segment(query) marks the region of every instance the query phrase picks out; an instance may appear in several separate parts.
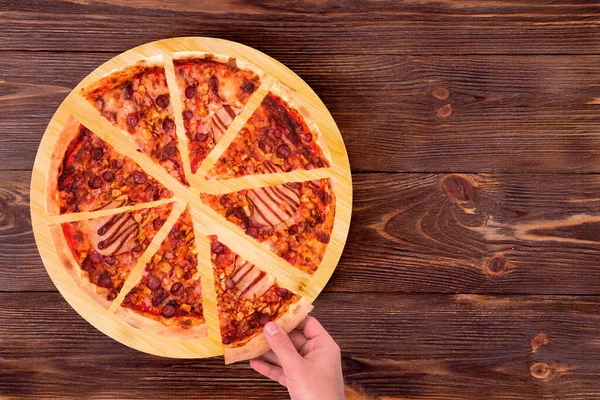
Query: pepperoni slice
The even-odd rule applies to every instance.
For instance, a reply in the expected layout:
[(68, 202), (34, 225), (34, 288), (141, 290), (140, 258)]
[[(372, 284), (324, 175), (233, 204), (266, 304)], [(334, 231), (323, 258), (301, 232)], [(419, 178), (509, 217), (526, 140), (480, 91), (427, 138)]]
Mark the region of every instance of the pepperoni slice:
[(193, 112), (189, 110), (184, 110), (182, 113), (183, 118), (187, 121), (191, 121), (193, 117)]
[(185, 94), (186, 98), (190, 99), (194, 97), (196, 94), (196, 86), (192, 85), (189, 85), (185, 90)]
[(136, 171), (133, 175), (133, 179), (136, 184), (142, 184), (146, 182), (147, 178), (147, 176), (144, 172), (140, 171)]
[(102, 179), (107, 182), (111, 182), (114, 181), (115, 176), (113, 172), (109, 171), (106, 171), (102, 173)]
[(101, 147), (93, 147), (91, 151), (91, 158), (96, 161), (101, 159), (104, 153), (104, 149)]
[(172, 295), (176, 296), (180, 296), (184, 292), (184, 288), (182, 284), (179, 282), (175, 282), (171, 287), (170, 291)]
[(224, 252), (225, 250), (224, 246), (220, 243), (220, 242), (216, 241), (212, 243), (211, 248), (212, 252), (216, 254), (220, 254)]
[(167, 318), (170, 318), (174, 316), (176, 312), (176, 308), (172, 305), (170, 304), (168, 304), (164, 306), (162, 310), (162, 315)]
[(168, 107), (170, 101), (168, 96), (164, 94), (163, 94), (156, 97), (155, 101), (157, 105), (164, 109)]
[(195, 136), (195, 140), (199, 142), (204, 142), (208, 139), (208, 135), (204, 133), (197, 133)]
[(291, 151), (288, 145), (284, 144), (282, 144), (277, 148), (276, 153), (276, 155), (281, 158), (286, 158), (290, 155)]
[(95, 175), (88, 180), (88, 184), (90, 188), (95, 189), (97, 189), (101, 187), (102, 185), (102, 179), (99, 177)]
[(169, 118), (167, 118), (163, 121), (162, 125), (163, 129), (168, 132), (169, 132), (173, 129), (175, 125), (173, 121)]
[(137, 126), (138, 122), (139, 122), (139, 118), (137, 114), (138, 113), (132, 113), (128, 115), (127, 114), (126, 121), (129, 126), (133, 127)]
[(160, 286), (160, 281), (157, 277), (153, 276), (152, 276), (148, 279), (147, 284), (148, 288), (152, 289), (150, 290), (155, 290), (159, 288)]

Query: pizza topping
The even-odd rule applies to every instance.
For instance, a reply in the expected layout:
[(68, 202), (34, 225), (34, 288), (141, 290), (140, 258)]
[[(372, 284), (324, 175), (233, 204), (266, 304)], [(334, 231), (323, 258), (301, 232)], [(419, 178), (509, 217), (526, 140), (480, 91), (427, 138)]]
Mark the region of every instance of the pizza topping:
[(211, 246), (211, 248), (212, 252), (216, 254), (220, 254), (224, 252), (225, 250), (224, 246), (219, 242), (218, 241), (214, 241)]
[(102, 187), (102, 179), (99, 177), (95, 175), (88, 180), (88, 184), (90, 188), (95, 189)]
[(131, 98), (133, 94), (133, 88), (131, 84), (129, 84), (125, 87), (124, 92), (124, 98), (127, 99), (131, 99)]
[(254, 238), (257, 238), (259, 233), (257, 228), (251, 226), (246, 229), (246, 234)]
[(107, 288), (112, 286), (112, 281), (111, 276), (107, 273), (102, 273), (99, 278), (98, 285), (102, 287)]
[(183, 118), (187, 121), (191, 121), (192, 120), (194, 116), (192, 111), (188, 110), (184, 110), (182, 113)]
[(127, 115), (126, 120), (127, 124), (131, 127), (136, 127), (139, 121), (139, 117), (138, 117), (137, 113), (132, 113)]
[(151, 290), (155, 290), (159, 288), (161, 283), (160, 284), (160, 280), (156, 277), (154, 276), (152, 276), (148, 278), (147, 285)]
[(185, 90), (185, 95), (187, 99), (189, 99), (193, 98), (196, 94), (196, 86), (194, 85), (189, 85)]
[(197, 133), (195, 136), (195, 140), (199, 142), (204, 142), (208, 139), (208, 135), (204, 133)]
[(154, 291), (154, 297), (152, 301), (152, 305), (156, 306), (162, 303), (168, 296), (168, 295), (167, 291), (163, 288), (160, 287)]
[(145, 183), (147, 179), (147, 175), (142, 171), (136, 171), (133, 175), (134, 182), (137, 184), (141, 184)]
[(281, 158), (286, 158), (290, 155), (291, 151), (289, 147), (285, 144), (283, 144), (279, 146), (276, 151), (277, 156)]
[(113, 256), (105, 256), (103, 260), (106, 264), (110, 265), (114, 265), (116, 261), (116, 258)]
[(97, 161), (99, 160), (103, 157), (104, 153), (104, 149), (101, 147), (94, 147), (91, 151), (91, 155), (92, 159)]
[(299, 192), (283, 185), (280, 186), (260, 188), (254, 190), (248, 191), (247, 195), (249, 202), (253, 207), (254, 212), (253, 217), (257, 222), (263, 225), (269, 225), (274, 226), (286, 221), (294, 215), (300, 205)]
[(170, 318), (174, 316), (176, 312), (176, 310), (174, 306), (170, 304), (168, 304), (164, 306), (162, 311), (162, 315), (167, 318)]
[(298, 234), (298, 226), (297, 224), (293, 224), (288, 228), (288, 232), (290, 235), (294, 235)]
[(175, 282), (171, 287), (170, 291), (172, 295), (176, 296), (180, 296), (184, 292), (184, 288), (182, 284), (179, 282)]
[(174, 129), (175, 125), (172, 119), (168, 118), (167, 118), (163, 121), (162, 125), (163, 129), (168, 132), (172, 131)]
[(176, 153), (177, 155), (177, 148), (175, 144), (174, 143), (170, 143), (164, 147), (162, 151), (162, 155), (163, 159), (167, 159), (172, 158)]
[(214, 76), (211, 76), (208, 82), (208, 86), (210, 91), (219, 99), (219, 82), (216, 76), (212, 75)]
[(102, 179), (105, 181), (110, 183), (110, 182), (114, 181), (115, 177), (114, 173), (110, 171), (106, 171), (102, 173)]
[(162, 108), (167, 108), (169, 105), (169, 97), (166, 95), (162, 94), (162, 95), (157, 96), (155, 100), (156, 104)]

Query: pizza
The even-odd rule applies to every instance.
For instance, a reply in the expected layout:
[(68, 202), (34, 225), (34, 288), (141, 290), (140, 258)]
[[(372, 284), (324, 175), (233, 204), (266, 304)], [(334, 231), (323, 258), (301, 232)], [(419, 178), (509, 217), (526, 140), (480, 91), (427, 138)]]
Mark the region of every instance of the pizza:
[(74, 268), (69, 268), (81, 286), (85, 287), (93, 297), (106, 307), (114, 300), (137, 261), (166, 220), (171, 210), (171, 205), (166, 205), (159, 207), (105, 216), (88, 220), (72, 222), (62, 224), (62, 230), (69, 248), (82, 273), (76, 274)]
[(173, 176), (185, 184), (188, 184), (183, 171), (181, 156), (178, 146), (172, 106), (164, 68), (160, 63), (149, 61), (137, 64), (112, 73), (91, 86), (84, 89), (83, 96), (98, 109), (101, 114), (115, 126), (128, 133), (141, 151), (148, 155), (166, 169)]
[(186, 210), (171, 229), (157, 252), (152, 257), (150, 262), (146, 266), (137, 285), (124, 297), (123, 306), (119, 311), (136, 327), (145, 327), (159, 333), (165, 333), (173, 337), (195, 338), (204, 336), (206, 332), (202, 303), (202, 292), (194, 233), (190, 213)]
[[(144, 331), (182, 348), (202, 343), (221, 346), (226, 364), (255, 357), (269, 350), (262, 331), (266, 322), (275, 321), (289, 332), (313, 309), (304, 286), (315, 278), (332, 242), (338, 202), (335, 177), (327, 174), (333, 163), (324, 137), (296, 94), (254, 66), (234, 58), (209, 53), (181, 52), (166, 60), (158, 54), (87, 79), (75, 93), (92, 115), (86, 115), (71, 106), (61, 123), (46, 169), (44, 198), (50, 236), (60, 265), (80, 293), (79, 304), (98, 303), (113, 327), (131, 336)], [(265, 265), (258, 253), (267, 251), (282, 259), (280, 265)], [(289, 173), (299, 170), (308, 172), (304, 178)], [(118, 146), (124, 137), (134, 146)], [(279, 182), (271, 183), (272, 174), (279, 174)], [(213, 165), (201, 166), (205, 160)]]
[(334, 221), (335, 197), (330, 179), (323, 179), (318, 181), (290, 182), (282, 185), (245, 190), (221, 195), (201, 194), (202, 200), (229, 221), (240, 227), (248, 235), (260, 242), (291, 264), (307, 273), (312, 274), (317, 270), (329, 242)]
[(275, 278), (231, 251), (228, 247), (219, 242), (217, 236), (210, 236), (211, 244), (211, 259), (214, 267), (215, 287), (217, 294), (217, 301), (221, 334), (224, 348), (225, 363), (229, 363), (258, 356), (268, 349), (265, 338), (260, 334), (264, 325), (270, 321), (275, 321), (283, 326), (295, 325), (300, 322), (312, 308), (310, 304), (294, 293), (278, 285)]
[(240, 113), (250, 97), (261, 84), (260, 72), (247, 65), (239, 65), (235, 58), (225, 58), (212, 55), (208, 57), (200, 57), (189, 55), (173, 61), (183, 108), (182, 115), (189, 146), (189, 154), (192, 173), (196, 173), (202, 161), (223, 136), (234, 118)]
[(222, 156), (206, 175), (208, 179), (224, 179), (256, 174), (262, 174), (328, 167), (330, 163), (324, 152), (326, 148), (323, 144), (323, 139), (317, 127), (312, 121), (304, 107), (296, 104), (289, 90), (280, 85), (276, 86), (269, 92)]

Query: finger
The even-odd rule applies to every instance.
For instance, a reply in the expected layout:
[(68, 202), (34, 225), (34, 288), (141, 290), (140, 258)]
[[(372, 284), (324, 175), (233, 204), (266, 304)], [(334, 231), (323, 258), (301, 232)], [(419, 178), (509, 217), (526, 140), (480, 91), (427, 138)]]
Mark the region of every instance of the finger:
[(264, 376), (285, 386), (285, 380), (282, 367), (272, 365), (257, 358), (250, 360), (250, 365), (255, 371)]
[(281, 366), (281, 364), (278, 358), (272, 350), (269, 350), (269, 351), (263, 354), (259, 357), (260, 359), (269, 363), (273, 365), (280, 366)]
[(327, 331), (323, 327), (316, 318), (312, 317), (313, 316), (308, 316), (296, 329), (302, 330), (302, 332), (308, 339), (312, 339), (318, 336), (325, 335), (329, 335)]
[(279, 325), (271, 321), (265, 325), (264, 329), (265, 333), (264, 334), (267, 341), (272, 350), (278, 358), (283, 368), (291, 367), (290, 368), (302, 360), (302, 358), (294, 346), (291, 340), (283, 329)]
[(292, 342), (297, 351), (300, 352), (300, 351), (308, 341), (309, 339), (307, 338), (301, 333), (297, 331), (292, 331), (288, 334)]

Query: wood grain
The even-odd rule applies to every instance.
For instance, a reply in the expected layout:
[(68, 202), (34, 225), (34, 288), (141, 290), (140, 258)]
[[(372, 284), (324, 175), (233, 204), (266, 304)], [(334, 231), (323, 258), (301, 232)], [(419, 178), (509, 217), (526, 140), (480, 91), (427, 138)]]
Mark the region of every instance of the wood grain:
[[(353, 171), (414, 172), (442, 172), (575, 173), (600, 172), (600, 147), (597, 142), (600, 125), (600, 87), (589, 83), (600, 81), (600, 71), (595, 67), (600, 61), (599, 56), (419, 56), (317, 55), (306, 58), (299, 54), (287, 53), (282, 61), (308, 82), (330, 109), (345, 139)], [(8, 145), (0, 147), (1, 169), (30, 169), (42, 134), (52, 115), (64, 97), (85, 75), (114, 54), (96, 53), (31, 53), (7, 52), (0, 62), (2, 72), (0, 104), (6, 117), (0, 120), (0, 135)], [(64, 73), (64, 64), (69, 65), (69, 74)]]
[[(382, 397), (421, 399), (585, 399), (600, 396), (596, 382), (599, 375), (600, 300), (596, 297), (439, 295), (425, 294), (324, 294), (317, 299), (315, 314), (341, 346), (346, 384), (369, 399)], [(79, 317), (57, 293), (0, 293), (0, 337), (4, 338), (0, 351), (0, 393), (29, 397), (35, 394), (41, 397), (77, 397), (84, 393), (91, 397), (140, 398), (243, 398), (286, 397), (283, 388), (262, 378), (243, 364), (224, 367), (217, 359), (194, 360), (175, 360), (151, 356), (129, 349), (101, 334)], [(542, 333), (546, 340), (538, 341)]]
[[(583, 174), (565, 175), (469, 175), (426, 174), (353, 174), (355, 196), (351, 229), (345, 251), (333, 277), (325, 288), (325, 292), (423, 292), (600, 294), (600, 219), (600, 176)], [(8, 255), (0, 258), (0, 291), (55, 290), (41, 264), (32, 236), (28, 211), (27, 187), (21, 183), (29, 177), (27, 172), (0, 172), (0, 182), (5, 182), (0, 197), (4, 205), (0, 228), (0, 254)], [(461, 190), (467, 189), (471, 200), (460, 200)], [(13, 268), (16, 261), (20, 269)]]
[(218, 37), (244, 43), (277, 57), (284, 53), (321, 54), (325, 53), (370, 54), (600, 54), (600, 33), (596, 27), (600, 9), (596, 3), (580, 4), (570, 1), (521, 1), (517, 3), (492, 1), (468, 2), (458, 0), (442, 1), (421, 0), (370, 2), (325, 2), (265, 1), (248, 4), (230, 0), (208, 7), (202, 3), (187, 2), (183, 7), (178, 1), (138, 0), (125, 3), (108, 0), (99, 2), (65, 1), (46, 3), (29, 0), (0, 4), (0, 50), (17, 50), (122, 51), (148, 41), (177, 36), (201, 36)]

